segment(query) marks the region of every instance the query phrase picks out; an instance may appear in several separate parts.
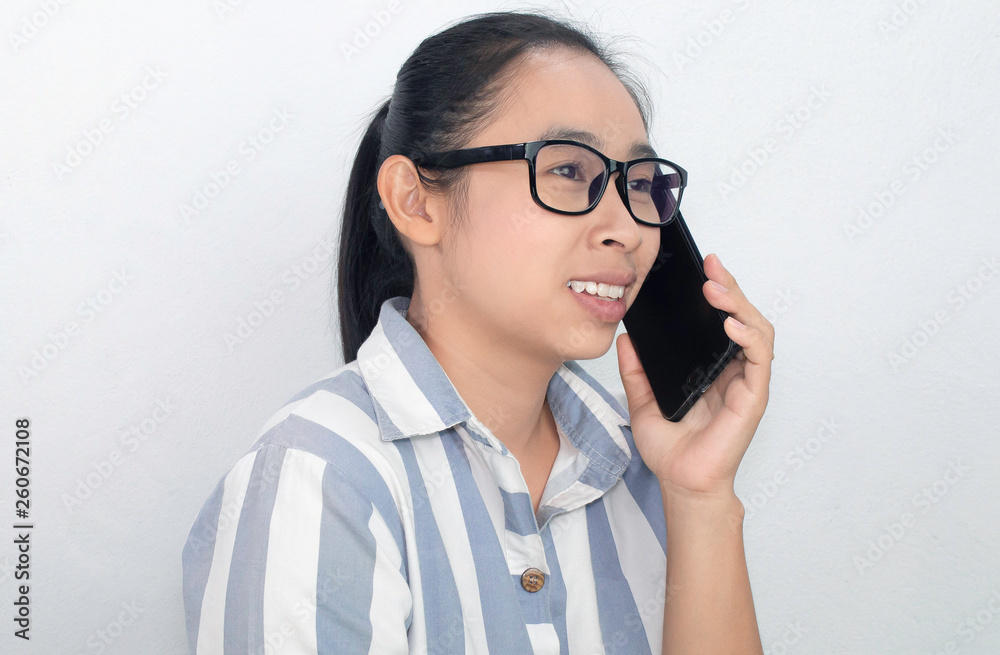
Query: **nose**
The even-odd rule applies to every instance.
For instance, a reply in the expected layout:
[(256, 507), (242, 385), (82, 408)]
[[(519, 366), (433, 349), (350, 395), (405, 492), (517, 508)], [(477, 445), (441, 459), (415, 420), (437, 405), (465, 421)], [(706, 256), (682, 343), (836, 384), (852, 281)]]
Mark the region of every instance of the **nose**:
[[(643, 241), (642, 226), (633, 217), (627, 205), (625, 184), (618, 181), (622, 179), (622, 173), (620, 169), (612, 173), (607, 182), (607, 186), (595, 210), (601, 212), (602, 219), (607, 213), (614, 219), (606, 223), (606, 233), (602, 242), (612, 240), (622, 244), (629, 251), (638, 247)], [(616, 192), (608, 194), (609, 187), (613, 187)]]
[[(591, 182), (588, 193), (591, 200), (601, 191), (601, 187), (605, 177), (607, 180), (604, 189), (604, 196), (608, 195), (608, 186), (613, 187), (616, 191), (627, 214), (632, 218), (631, 211), (628, 204), (627, 195), (627, 182), (624, 181), (622, 168), (622, 164), (618, 162), (613, 162), (610, 174), (606, 172), (604, 176), (598, 176)], [(602, 196), (601, 201), (605, 198)]]

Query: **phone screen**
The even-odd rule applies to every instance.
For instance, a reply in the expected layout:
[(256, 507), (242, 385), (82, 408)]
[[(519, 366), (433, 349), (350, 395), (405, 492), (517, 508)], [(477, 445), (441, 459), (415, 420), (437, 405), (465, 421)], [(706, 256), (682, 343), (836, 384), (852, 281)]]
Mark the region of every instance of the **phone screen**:
[(659, 254), (623, 321), (644, 369), (663, 417), (678, 422), (717, 377), (740, 348), (724, 331), (723, 322), (728, 314), (712, 306), (705, 297), (701, 287), (707, 279), (703, 269), (703, 260), (679, 211), (677, 215), (668, 225), (662, 227)]

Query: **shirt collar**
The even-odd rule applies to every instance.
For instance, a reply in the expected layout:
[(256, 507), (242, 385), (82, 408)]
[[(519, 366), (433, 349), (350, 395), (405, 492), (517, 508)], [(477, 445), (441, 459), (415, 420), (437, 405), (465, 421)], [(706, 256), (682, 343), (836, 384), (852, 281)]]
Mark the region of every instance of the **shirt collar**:
[[(357, 358), (360, 372), (373, 398), (373, 403), (382, 438), (387, 441), (438, 432), (462, 423), (482, 441), (504, 454), (509, 451), (472, 412), (415, 328), (405, 318), (411, 299), (405, 296), (395, 296), (382, 302), (378, 321), (372, 332), (359, 348)], [(576, 448), (589, 458), (597, 469), (615, 478), (620, 477), (630, 461), (631, 451), (624, 434), (630, 424), (626, 411), (616, 399), (574, 360), (561, 364), (548, 384), (547, 397), (556, 422)]]

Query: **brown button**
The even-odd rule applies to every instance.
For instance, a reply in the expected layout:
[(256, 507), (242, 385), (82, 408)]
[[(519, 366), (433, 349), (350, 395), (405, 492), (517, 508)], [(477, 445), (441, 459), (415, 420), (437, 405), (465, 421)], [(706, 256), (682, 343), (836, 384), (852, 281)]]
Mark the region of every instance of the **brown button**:
[(544, 573), (540, 570), (536, 568), (528, 568), (522, 573), (521, 582), (523, 588), (529, 592), (535, 592), (542, 588), (545, 578)]

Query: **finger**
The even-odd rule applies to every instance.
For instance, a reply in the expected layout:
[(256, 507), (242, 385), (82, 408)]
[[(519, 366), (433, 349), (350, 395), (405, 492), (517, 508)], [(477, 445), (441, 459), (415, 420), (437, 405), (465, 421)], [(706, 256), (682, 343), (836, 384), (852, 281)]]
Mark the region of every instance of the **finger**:
[[(704, 283), (703, 287), (706, 297), (713, 305), (733, 315), (739, 314), (738, 319), (745, 324), (763, 328), (762, 322), (766, 320), (756, 307), (750, 302), (738, 284), (734, 276), (724, 267), (716, 254), (712, 253), (705, 258), (704, 270), (709, 280)], [(713, 282), (721, 285), (722, 289), (716, 287)]]
[(713, 382), (704, 395), (707, 404), (713, 415), (719, 412), (724, 403), (725, 391), (736, 377), (743, 375), (744, 358), (742, 348), (737, 353)]
[[(755, 327), (768, 337), (773, 345), (773, 326), (749, 300), (742, 291), (731, 273), (723, 267), (717, 255), (712, 252), (705, 260), (705, 270), (709, 280), (703, 286), (703, 293), (712, 305), (728, 313), (744, 324)], [(720, 283), (726, 290), (721, 290), (714, 286), (713, 282)]]
[(766, 402), (769, 384), (773, 349), (769, 337), (760, 330), (752, 326), (744, 325), (734, 317), (730, 316), (724, 321), (724, 327), (727, 334), (732, 340), (742, 347), (745, 360), (743, 367), (743, 373), (747, 387), (754, 396), (756, 402)]
[(704, 260), (703, 268), (709, 280), (717, 282), (727, 289), (730, 297), (745, 299), (745, 295), (739, 286), (735, 278), (729, 270), (725, 268), (717, 254), (711, 252)]
[(637, 415), (652, 406), (658, 414), (659, 412), (658, 406), (644, 370), (628, 334), (623, 332), (616, 340), (619, 369), (629, 408), (629, 413), (633, 421)]

